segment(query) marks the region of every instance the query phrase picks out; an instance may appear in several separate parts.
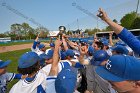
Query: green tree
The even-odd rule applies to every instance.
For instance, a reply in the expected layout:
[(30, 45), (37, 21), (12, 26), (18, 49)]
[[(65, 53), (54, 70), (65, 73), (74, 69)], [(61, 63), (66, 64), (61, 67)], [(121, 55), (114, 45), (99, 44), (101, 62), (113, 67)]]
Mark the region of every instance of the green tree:
[(40, 37), (42, 38), (46, 38), (48, 36), (49, 32), (49, 30), (47, 28), (43, 27), (39, 27), (35, 30), (37, 35), (37, 33), (40, 33)]
[(134, 21), (131, 26), (132, 29), (140, 29), (140, 16), (138, 17), (134, 20)]
[[(24, 23), (20, 24), (14, 23), (16, 24), (12, 24), (11, 27), (11, 31), (9, 32), (12, 32), (8, 35), (12, 37), (12, 39), (20, 39), (18, 40), (23, 39), (30, 39), (34, 38), (34, 34), (33, 36), (34, 32), (34, 30), (28, 23)], [(15, 36), (15, 37), (14, 38), (14, 36)]]
[(135, 13), (137, 12), (132, 12), (130, 13), (129, 13), (124, 16), (123, 17), (120, 21), (122, 26), (128, 29), (132, 29), (131, 26), (135, 19), (137, 14)]
[[(112, 31), (111, 27), (109, 26), (108, 26), (102, 31)], [(119, 22), (115, 19), (114, 18), (113, 22), (117, 23)]]
[(34, 30), (30, 30), (29, 32), (28, 30), (28, 37), (31, 41), (31, 39), (35, 39), (36, 35), (34, 34)]
[(31, 28), (28, 23), (22, 23), (22, 32), (21, 30), (22, 34), (22, 35), (26, 36), (26, 40), (28, 36), (28, 32), (29, 32)]
[(4, 34), (0, 34), (0, 38), (3, 38), (7, 36)]
[(85, 33), (88, 33), (89, 36), (91, 36), (97, 32), (100, 32), (102, 30), (95, 28), (93, 29), (85, 29)]
[(20, 39), (21, 35), (22, 24), (21, 26), (21, 24), (14, 23), (16, 24), (12, 24), (11, 27), (11, 31), (10, 35), (12, 39)]
[(35, 37), (35, 30), (27, 23), (22, 23), (22, 32), (21, 30), (22, 35), (26, 38), (24, 39), (34, 39)]
[(38, 27), (37, 29), (33, 29), (29, 24), (24, 22), (25, 23), (19, 24), (15, 23), (17, 24), (12, 24), (11, 27), (10, 33), (8, 34), (11, 38), (15, 40), (18, 39), (35, 39), (36, 35), (39, 33), (41, 33), (40, 37), (41, 36), (43, 38), (47, 37), (48, 33), (48, 29), (43, 27)]
[(11, 40), (16, 40), (16, 34), (10, 33), (9, 35), (11, 38)]

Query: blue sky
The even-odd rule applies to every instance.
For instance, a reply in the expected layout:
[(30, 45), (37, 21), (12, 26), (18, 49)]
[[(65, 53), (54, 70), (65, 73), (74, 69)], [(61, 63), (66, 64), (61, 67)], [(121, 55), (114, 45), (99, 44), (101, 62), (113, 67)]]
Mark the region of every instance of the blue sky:
[[(28, 20), (30, 19), (34, 19), (34, 21), (49, 29), (50, 30), (58, 30), (59, 25), (63, 25), (67, 26), (68, 29), (74, 30), (78, 27), (76, 26), (79, 25), (79, 28), (82, 29), (89, 28), (93, 28), (97, 26), (97, 20), (77, 9), (76, 8), (75, 6), (71, 6), (73, 5), (71, 4), (75, 2), (77, 6), (79, 6), (89, 11), (95, 15), (96, 15), (98, 8), (101, 7), (107, 11), (110, 16), (110, 18), (120, 20), (120, 19), (124, 14), (129, 12), (133, 10), (135, 10), (137, 0), (1, 0), (0, 3), (0, 33), (5, 32), (10, 30), (10, 25), (16, 23), (21, 23), (26, 22), (30, 24), (34, 29), (35, 27), (36, 29), (37, 25)], [(15, 10), (18, 11), (18, 14), (14, 13), (6, 7), (10, 7)], [(101, 22), (100, 19), (98, 24), (101, 29), (103, 26), (102, 20)], [(21, 14), (27, 17), (28, 18), (24, 18)], [(3, 2), (5, 2), (5, 6), (1, 4), (3, 4)], [(78, 23), (77, 21), (78, 18)], [(132, 3), (133, 1), (133, 5)]]

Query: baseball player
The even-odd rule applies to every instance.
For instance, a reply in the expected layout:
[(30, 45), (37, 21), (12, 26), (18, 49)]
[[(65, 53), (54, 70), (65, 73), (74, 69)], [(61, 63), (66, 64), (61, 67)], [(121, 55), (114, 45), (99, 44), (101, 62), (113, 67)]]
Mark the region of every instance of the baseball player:
[(138, 54), (140, 54), (140, 50), (139, 45), (140, 47), (140, 41), (130, 32), (125, 28), (121, 26), (114, 22), (110, 19), (105, 11), (102, 11), (104, 10), (100, 8), (99, 10), (99, 14), (97, 16), (99, 17), (111, 27), (112, 29), (122, 41), (124, 41), (131, 49), (132, 47), (132, 50)]
[(40, 41), (38, 40), (39, 38), (39, 34), (38, 34), (34, 42), (32, 48), (31, 46), (31, 50), (39, 55), (44, 53), (46, 50), (45, 45), (44, 44), (40, 44)]
[(18, 64), (18, 72), (24, 75), (29, 75), (24, 79), (22, 79), (17, 82), (11, 89), (9, 93), (45, 93), (45, 90), (44, 92), (46, 85), (46, 75), (43, 73), (39, 71), (40, 67), (39, 62), (39, 56), (34, 52), (26, 52), (28, 53), (24, 53), (19, 59)]
[(14, 79), (20, 79), (25, 77), (26, 76), (22, 76), (21, 74), (10, 73), (6, 71), (7, 67), (10, 63), (11, 61), (10, 60), (4, 61), (0, 60), (0, 93), (6, 93), (7, 86), (8, 85), (6, 84)]
[[(18, 72), (24, 74), (24, 75), (28, 74), (28, 78), (27, 76), (26, 78), (19, 81), (12, 87), (9, 93), (46, 93), (45, 90), (47, 86), (46, 83), (48, 82), (46, 81), (47, 77), (46, 73), (41, 70), (40, 69), (39, 61), (40, 59), (38, 55), (34, 52), (26, 52), (28, 53), (24, 53), (20, 58), (18, 62)], [(58, 64), (57, 66), (58, 60), (59, 58), (57, 53), (59, 49), (60, 39), (59, 41), (55, 41), (59, 43), (56, 44), (56, 46), (54, 50), (53, 61), (52, 66), (50, 70), (50, 74), (48, 75), (52, 76), (50, 75), (54, 76), (57, 74), (58, 70), (57, 71)]]

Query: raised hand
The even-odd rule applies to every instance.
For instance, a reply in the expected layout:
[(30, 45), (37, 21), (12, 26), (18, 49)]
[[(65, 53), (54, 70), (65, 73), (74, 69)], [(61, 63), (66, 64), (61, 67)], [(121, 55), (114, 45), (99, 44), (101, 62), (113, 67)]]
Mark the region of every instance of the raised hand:
[(59, 39), (58, 38), (55, 42), (55, 46), (58, 47), (62, 44), (62, 41)]
[(89, 49), (85, 46), (81, 46), (80, 49), (80, 54), (83, 55), (87, 54), (88, 50)]
[(99, 17), (103, 20), (105, 21), (109, 18), (108, 17), (105, 11), (101, 8), (99, 8), (98, 12), (100, 12), (96, 15)]

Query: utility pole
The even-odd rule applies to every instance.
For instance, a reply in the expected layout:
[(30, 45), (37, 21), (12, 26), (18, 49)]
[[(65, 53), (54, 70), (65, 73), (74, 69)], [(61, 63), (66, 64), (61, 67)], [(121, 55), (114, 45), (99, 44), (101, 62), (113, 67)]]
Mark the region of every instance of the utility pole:
[(79, 22), (77, 18), (77, 25), (79, 31)]
[(97, 31), (98, 33), (99, 24), (98, 17), (97, 20)]
[(139, 0), (138, 1), (137, 3), (136, 14), (138, 14), (139, 2)]
[(68, 29), (70, 32), (70, 25), (68, 23)]

